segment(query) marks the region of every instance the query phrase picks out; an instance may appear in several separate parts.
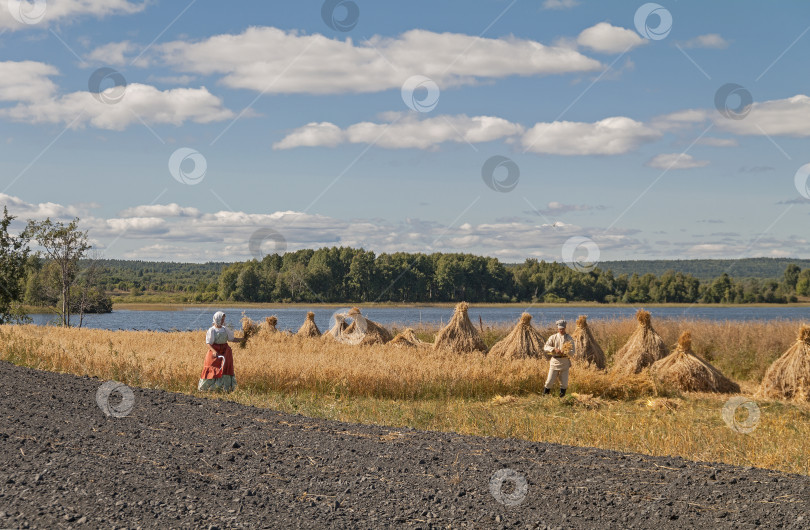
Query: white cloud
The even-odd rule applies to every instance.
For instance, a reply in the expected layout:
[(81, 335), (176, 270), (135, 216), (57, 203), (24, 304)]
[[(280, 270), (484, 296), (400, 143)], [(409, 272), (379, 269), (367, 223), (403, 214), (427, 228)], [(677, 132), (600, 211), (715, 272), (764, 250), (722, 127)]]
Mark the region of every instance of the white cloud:
[(623, 52), (641, 45), (647, 44), (648, 40), (643, 38), (635, 31), (620, 27), (614, 26), (606, 22), (601, 22), (591, 27), (587, 28), (580, 33), (577, 39), (577, 45), (588, 47), (596, 52), (610, 54)]
[(495, 39), (455, 33), (437, 33), (419, 29), (409, 31), (395, 38), (377, 36), (356, 45), (349, 37), (345, 40), (331, 39), (319, 34), (307, 35), (270, 27), (252, 27), (237, 35), (227, 34), (214, 36), (200, 42), (175, 41), (156, 47), (164, 61), (181, 71), (205, 75), (220, 74), (226, 86), (273, 93), (310, 93), (314, 94), (367, 93), (400, 88), (407, 79), (416, 74), (429, 77), (442, 88), (473, 84), (483, 80), (517, 75), (530, 76), (596, 71), (602, 68), (600, 62), (569, 48), (544, 45), (538, 42), (511, 37)]
[(577, 0), (544, 0), (542, 7), (543, 9), (556, 10), (570, 9), (580, 4)]
[(296, 129), (280, 141), (273, 145), (273, 149), (288, 149), (305, 146), (311, 147), (316, 146), (321, 146), (334, 147), (347, 140), (347, 135), (337, 125), (327, 122), (317, 123), (313, 122)]
[[(0, 29), (7, 29), (16, 30), (39, 27), (52, 24), (68, 22), (79, 16), (88, 15), (99, 17), (121, 14), (131, 14), (139, 12), (146, 8), (147, 2), (135, 3), (128, 0), (49, 0), (40, 3), (44, 6), (44, 14), (33, 4), (25, 0), (2, 0), (3, 5), (0, 9)], [(40, 20), (35, 24), (25, 24), (18, 21), (12, 16), (12, 12), (21, 13), (28, 19), (34, 21)]]
[(125, 56), (138, 50), (138, 47), (130, 41), (124, 41), (106, 44), (95, 49), (87, 56), (87, 60), (108, 66), (119, 66), (127, 64), (130, 60)]
[(167, 205), (144, 205), (125, 209), (118, 215), (122, 218), (137, 217), (157, 217), (161, 218), (174, 217), (190, 217), (195, 218), (200, 216), (200, 210), (192, 207), (182, 207), (176, 203), (172, 203)]
[(50, 97), (56, 90), (56, 85), (50, 80), (49, 76), (57, 75), (58, 71), (55, 67), (41, 62), (27, 61), (16, 62), (14, 61), (0, 62), (0, 101), (35, 101)]
[(680, 44), (685, 48), (701, 48), (720, 49), (724, 49), (729, 46), (729, 42), (724, 39), (723, 37), (716, 33), (706, 34), (698, 36)]
[(152, 86), (134, 83), (127, 85), (123, 98), (116, 104), (103, 103), (89, 92), (76, 92), (59, 96), (52, 94), (55, 87), (44, 75), (54, 75), (56, 71), (41, 63), (32, 63), (41, 66), (39, 70), (28, 68), (34, 71), (28, 78), (40, 83), (31, 85), (31, 93), (37, 94), (36, 98), (17, 93), (29, 86), (25, 84), (18, 86), (7, 84), (4, 91), (4, 82), (0, 80), (0, 95), (14, 96), (19, 102), (16, 106), (0, 109), (0, 116), (15, 121), (31, 123), (58, 123), (71, 124), (74, 129), (88, 124), (101, 129), (122, 130), (131, 124), (142, 120), (147, 123), (181, 125), (187, 121), (199, 123), (208, 123), (232, 118), (234, 114), (223, 106), (221, 99), (213, 95), (205, 88), (179, 88), (162, 91)]
[(715, 147), (735, 147), (739, 145), (736, 139), (730, 138), (704, 137), (699, 139), (696, 143), (699, 145), (703, 145)]
[(715, 124), (726, 130), (739, 135), (759, 135), (805, 137), (810, 136), (810, 98), (806, 95), (800, 94), (787, 99), (773, 100), (753, 104), (749, 114), (743, 118), (738, 120), (725, 118), (718, 113), (714, 114), (713, 119)]
[(593, 123), (560, 121), (549, 123), (538, 123), (523, 135), (521, 142), (525, 150), (537, 153), (563, 155), (617, 155), (633, 151), (641, 145), (659, 139), (662, 133), (630, 118), (620, 116), (607, 118)]
[(0, 193), (0, 206), (6, 206), (10, 215), (17, 217), (19, 222), (30, 218), (43, 220), (48, 217), (54, 220), (68, 220), (87, 214), (87, 209), (79, 206), (65, 206), (51, 202), (39, 203), (28, 203), (17, 197)]
[(683, 153), (674, 153), (670, 154), (660, 154), (655, 156), (644, 165), (649, 167), (667, 170), (674, 169), (689, 169), (703, 167), (709, 165), (709, 161), (694, 159), (691, 155)]
[(452, 116), (437, 116), (425, 119), (419, 119), (412, 114), (400, 117), (389, 123), (379, 123), (365, 122), (354, 124), (343, 130), (331, 123), (310, 123), (294, 131), (273, 146), (274, 149), (287, 149), (303, 146), (326, 146), (333, 147), (343, 142), (373, 144), (385, 148), (397, 149), (404, 148), (431, 149), (445, 142), (458, 142), (480, 143), (517, 135), (523, 132), (523, 127), (498, 117), (482, 116), (469, 117), (464, 115)]

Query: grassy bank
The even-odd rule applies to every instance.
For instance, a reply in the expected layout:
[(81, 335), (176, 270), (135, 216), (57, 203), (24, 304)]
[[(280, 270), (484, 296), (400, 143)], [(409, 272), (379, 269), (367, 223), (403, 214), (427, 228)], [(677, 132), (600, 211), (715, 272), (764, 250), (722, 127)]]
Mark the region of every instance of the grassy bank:
[[(244, 349), (234, 348), (239, 390), (220, 398), (324, 418), (545, 441), (757, 466), (809, 474), (810, 416), (809, 406), (757, 400), (762, 417), (755, 431), (745, 435), (726, 426), (721, 411), (728, 397), (703, 394), (682, 394), (658, 387), (645, 375), (620, 379), (581, 367), (572, 367), (570, 392), (577, 394), (564, 399), (540, 397), (548, 363), (539, 359), (510, 361), (478, 355), (464, 356), (390, 346), (357, 347), (322, 340), (261, 333)], [(194, 393), (205, 350), (203, 333), (116, 332), (86, 329), (60, 329), (32, 326), (0, 326), (0, 339), (5, 345), (1, 359), (31, 367), (118, 380), (130, 385)], [(767, 366), (794, 342), (798, 322), (731, 323), (656, 320), (655, 327), (670, 345), (684, 328), (692, 330), (695, 350), (740, 383), (745, 393), (753, 393)], [(619, 320), (594, 324), (592, 330), (610, 358), (634, 330), (635, 321)], [(489, 346), (508, 331), (507, 327), (485, 328), (485, 338)], [(418, 329), (422, 338), (430, 340), (436, 329)]]

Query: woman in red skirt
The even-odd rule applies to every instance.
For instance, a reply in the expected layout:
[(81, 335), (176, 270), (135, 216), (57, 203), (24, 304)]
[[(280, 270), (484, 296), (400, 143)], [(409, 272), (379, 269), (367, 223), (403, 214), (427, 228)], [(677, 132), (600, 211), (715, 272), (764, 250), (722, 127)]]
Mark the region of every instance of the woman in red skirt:
[(203, 391), (213, 390), (229, 392), (233, 391), (237, 384), (234, 373), (233, 354), (228, 342), (235, 342), (234, 331), (224, 325), (225, 312), (215, 312), (213, 319), (213, 324), (206, 334), (206, 343), (209, 348), (205, 360), (200, 380), (198, 384), (198, 390)]

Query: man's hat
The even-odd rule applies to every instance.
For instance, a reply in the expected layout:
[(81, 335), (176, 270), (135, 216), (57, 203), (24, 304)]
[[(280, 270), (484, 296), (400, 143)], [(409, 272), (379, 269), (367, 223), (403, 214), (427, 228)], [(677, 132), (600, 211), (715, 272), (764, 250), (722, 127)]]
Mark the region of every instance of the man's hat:
[(556, 326), (559, 328), (565, 328), (567, 323), (566, 322), (565, 320), (561, 319), (556, 321)]

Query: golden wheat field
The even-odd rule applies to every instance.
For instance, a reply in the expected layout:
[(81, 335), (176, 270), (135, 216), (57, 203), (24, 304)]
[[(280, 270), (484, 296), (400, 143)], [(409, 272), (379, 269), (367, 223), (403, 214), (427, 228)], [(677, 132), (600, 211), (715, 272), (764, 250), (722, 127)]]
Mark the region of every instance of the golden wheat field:
[[(810, 406), (753, 398), (761, 414), (754, 430), (745, 434), (730, 428), (721, 413), (729, 395), (684, 394), (657, 387), (646, 373), (616, 378), (607, 373), (573, 366), (567, 398), (541, 397), (548, 362), (541, 359), (507, 360), (478, 354), (462, 355), (388, 345), (353, 346), (319, 338), (305, 338), (260, 330), (244, 348), (233, 345), (238, 390), (231, 394), (210, 397), (333, 419), (543, 441), (763, 467), (810, 475)], [(129, 385), (195, 393), (206, 348), (203, 331), (175, 333), (56, 328), (31, 326), (0, 326), (4, 360), (35, 368), (117, 380)], [(694, 351), (741, 385), (743, 395), (753, 396), (767, 367), (794, 343), (800, 322), (731, 322), (660, 320), (652, 323), (669, 346), (674, 346), (681, 331), (691, 330)], [(591, 322), (591, 328), (611, 364), (612, 357), (637, 327), (634, 319)], [(511, 326), (484, 327), (483, 337), (488, 347), (508, 333)], [(418, 338), (431, 342), (438, 329), (416, 328)], [(539, 329), (546, 338), (552, 330)]]

